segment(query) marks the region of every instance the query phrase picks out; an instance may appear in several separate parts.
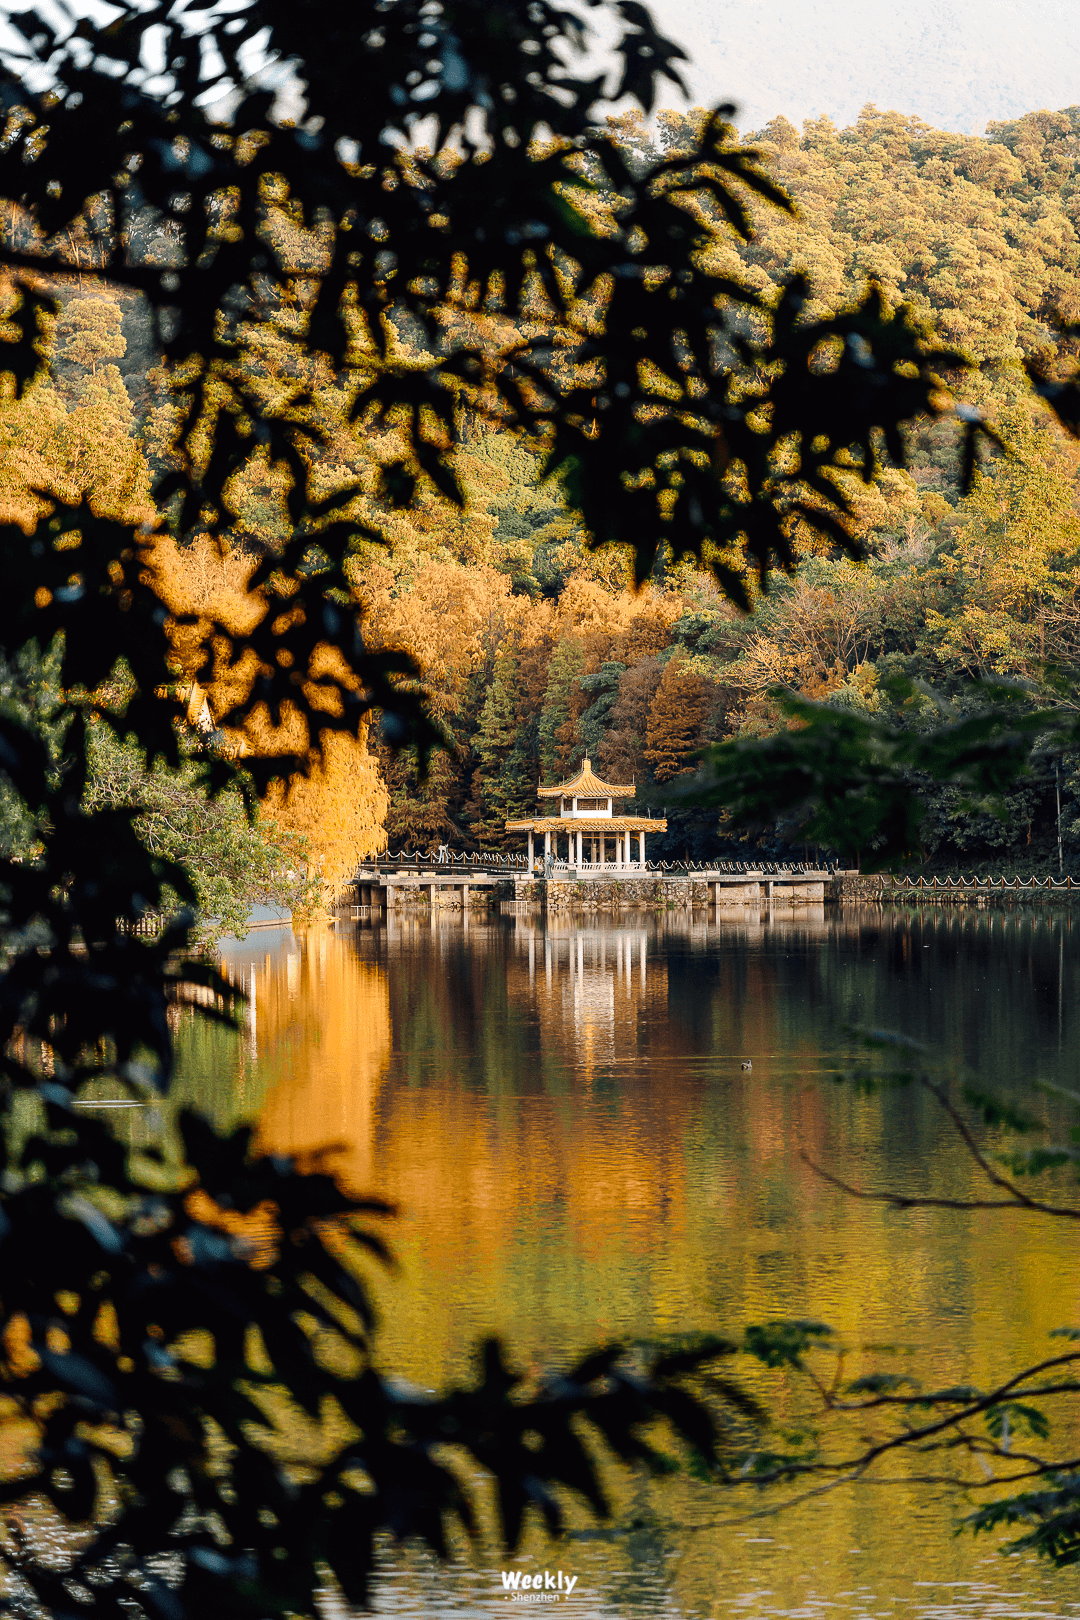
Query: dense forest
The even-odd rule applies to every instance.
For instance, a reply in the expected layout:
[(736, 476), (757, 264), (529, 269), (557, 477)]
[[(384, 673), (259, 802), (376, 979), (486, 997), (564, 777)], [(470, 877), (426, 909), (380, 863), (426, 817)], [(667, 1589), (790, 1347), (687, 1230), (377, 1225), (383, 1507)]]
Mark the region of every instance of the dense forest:
[[(952, 344), (979, 362), (970, 396), (988, 408), (1012, 454), (988, 457), (970, 495), (963, 499), (951, 424), (929, 424), (913, 438), (910, 471), (887, 470), (874, 487), (853, 486), (857, 529), (868, 557), (860, 567), (809, 544), (796, 578), (775, 577), (750, 616), (736, 614), (701, 573), (671, 557), (638, 595), (617, 552), (590, 554), (527, 450), (479, 431), (463, 457), (473, 522), (436, 521), (389, 556), (364, 558), (360, 586), (377, 635), (416, 652), (455, 751), (439, 757), (428, 783), (419, 783), (405, 758), (381, 757), (390, 798), (386, 829), (392, 845), (501, 844), (503, 818), (529, 811), (536, 783), (566, 772), (586, 750), (611, 779), (637, 781), (640, 801), (665, 809), (673, 826), (663, 853), (705, 855), (727, 845), (714, 817), (679, 809), (678, 788), (703, 744), (731, 735), (764, 733), (782, 722), (771, 694), (780, 685), (822, 701), (880, 711), (889, 704), (888, 677), (900, 674), (927, 684), (926, 715), (972, 703), (971, 680), (1004, 675), (1071, 704), (1080, 626), (1077, 451), (1021, 385), (1019, 362), (1053, 343), (1055, 320), (1074, 320), (1080, 245), (1080, 107), (991, 127), (986, 139), (948, 134), (869, 107), (847, 131), (820, 119), (799, 132), (781, 118), (748, 139), (798, 206), (796, 220), (763, 209), (749, 246), (717, 230), (710, 251), (752, 276), (766, 298), (795, 270), (807, 274), (814, 315), (852, 301), (875, 279), (891, 302), (908, 301)], [(1080, 851), (1080, 783), (1076, 762), (1047, 755), (1009, 803), (1009, 819), (965, 805), (956, 789), (927, 789), (925, 856), (934, 865), (1041, 864), (1056, 851), (1056, 782), (1062, 786), (1064, 853)], [(643, 159), (678, 146), (701, 114), (661, 114), (654, 133), (638, 118), (621, 121), (624, 140)], [(782, 848), (781, 828), (766, 839)]]
[[(729, 736), (765, 733), (783, 723), (774, 692), (782, 687), (826, 703), (883, 713), (892, 702), (890, 676), (924, 682), (926, 720), (977, 701), (971, 681), (998, 676), (1029, 683), (1034, 697), (1075, 705), (1080, 648), (1080, 453), (1021, 386), (1020, 362), (1051, 347), (1057, 322), (1080, 317), (1080, 107), (991, 126), (984, 138), (957, 136), (869, 106), (848, 130), (817, 119), (800, 132), (780, 118), (747, 140), (796, 205), (796, 219), (764, 209), (748, 245), (714, 220), (705, 250), (719, 268), (748, 275), (766, 300), (796, 271), (809, 278), (808, 314), (820, 314), (856, 299), (872, 278), (892, 305), (905, 301), (978, 366), (965, 380), (968, 397), (989, 413), (1010, 453), (989, 454), (965, 497), (951, 420), (912, 433), (910, 470), (887, 469), (870, 487), (851, 479), (852, 527), (867, 552), (863, 565), (840, 559), (816, 538), (797, 534), (798, 574), (747, 583), (754, 611), (742, 616), (692, 562), (667, 555), (640, 591), (632, 589), (629, 545), (594, 551), (530, 444), (476, 421), (455, 456), (466, 507), (406, 474), (399, 508), (369, 484), (344, 431), (334, 379), (298, 369), (286, 339), (266, 338), (255, 364), (256, 384), (268, 401), (306, 391), (328, 488), (355, 477), (357, 532), (389, 534), (392, 544), (359, 538), (351, 576), (368, 646), (410, 653), (446, 742), (424, 775), (388, 734), (336, 743), (316, 774), (263, 806), (267, 836), (305, 840), (318, 874), (337, 885), (356, 856), (381, 846), (507, 848), (504, 818), (530, 812), (538, 782), (559, 779), (587, 752), (604, 776), (638, 784), (638, 801), (667, 813), (671, 831), (654, 845), (658, 857), (738, 852), (716, 815), (681, 802), (701, 748)], [(170, 429), (138, 300), (73, 278), (59, 288), (50, 377), (0, 408), (0, 503), (3, 520), (32, 525), (50, 489), (76, 500), (89, 489), (116, 514), (148, 517), (152, 473), (161, 471)], [(1002, 814), (927, 785), (924, 859), (936, 867), (1056, 863), (1058, 789), (1065, 859), (1080, 859), (1080, 761), (1047, 751)], [(240, 603), (253, 566), (288, 523), (283, 480), (270, 457), (237, 477), (232, 551), (159, 539), (154, 564), (176, 614), (177, 675), (198, 679), (219, 711), (227, 696), (213, 669), (187, 661), (184, 617)], [(615, 121), (631, 163), (677, 149), (705, 115), (695, 112)], [(766, 847), (784, 848), (783, 827), (763, 830)]]

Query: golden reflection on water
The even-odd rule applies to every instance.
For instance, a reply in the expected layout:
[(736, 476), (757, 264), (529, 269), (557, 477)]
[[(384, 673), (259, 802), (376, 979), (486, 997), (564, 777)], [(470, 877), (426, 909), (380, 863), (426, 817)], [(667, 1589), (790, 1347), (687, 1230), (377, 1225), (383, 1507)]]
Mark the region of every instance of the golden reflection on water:
[[(986, 1382), (1045, 1353), (1050, 1329), (1080, 1320), (1073, 1234), (1062, 1223), (855, 1203), (820, 1180), (801, 1154), (855, 1184), (975, 1197), (978, 1173), (922, 1096), (860, 1093), (829, 1078), (856, 1050), (848, 1023), (900, 1028), (924, 1038), (945, 1063), (969, 1062), (992, 1087), (1042, 1078), (1077, 1085), (1071, 1026), (1080, 979), (1068, 918), (754, 911), (628, 917), (620, 922), (406, 916), (372, 927), (254, 935), (225, 949), (224, 966), (252, 997), (242, 1036), (184, 1030), (181, 1089), (225, 1123), (254, 1118), (261, 1147), (308, 1158), (322, 1150), (348, 1185), (400, 1204), (392, 1240), (403, 1265), (400, 1277), (380, 1284), (383, 1363), (429, 1387), (464, 1375), (476, 1340), (494, 1330), (525, 1367), (564, 1358), (610, 1336), (648, 1337), (689, 1327), (730, 1330), (772, 1317), (810, 1316), (830, 1322), (850, 1348), (847, 1376), (883, 1366), (938, 1382)], [(580, 1572), (578, 1614), (641, 1616), (893, 1611), (936, 1615), (1080, 1612), (1072, 1582), (949, 1533), (957, 1501), (903, 1486), (839, 1492), (772, 1521), (568, 1543), (557, 1556)], [(408, 1554), (394, 1554), (382, 1602), (389, 1613), (486, 1613), (505, 1602), (497, 1574), (458, 1566), (444, 1573)], [(621, 1482), (622, 1514), (705, 1525), (761, 1505), (677, 1482), (662, 1489)], [(785, 1421), (804, 1418), (797, 1396), (765, 1373), (756, 1381)], [(522, 1567), (556, 1567), (537, 1536)]]

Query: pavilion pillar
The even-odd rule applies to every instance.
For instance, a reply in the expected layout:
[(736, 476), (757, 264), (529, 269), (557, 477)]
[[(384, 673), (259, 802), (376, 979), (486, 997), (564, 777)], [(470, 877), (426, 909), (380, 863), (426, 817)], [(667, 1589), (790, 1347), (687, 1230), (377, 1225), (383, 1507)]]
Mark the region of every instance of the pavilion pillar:
[(645, 843), (645, 830), (640, 830), (638, 835), (639, 839), (639, 859), (642, 872), (645, 872), (647, 868), (646, 864)]
[(551, 853), (551, 833), (548, 829), (544, 834), (544, 848), (545, 864)]
[(623, 833), (621, 831), (616, 833), (616, 856), (617, 866), (621, 869), (625, 866), (624, 853)]
[(581, 867), (583, 858), (582, 841), (582, 832), (579, 828), (576, 833), (576, 864), (579, 869)]
[(531, 875), (534, 864), (534, 836), (533, 829), (531, 826), (528, 831), (528, 868)]

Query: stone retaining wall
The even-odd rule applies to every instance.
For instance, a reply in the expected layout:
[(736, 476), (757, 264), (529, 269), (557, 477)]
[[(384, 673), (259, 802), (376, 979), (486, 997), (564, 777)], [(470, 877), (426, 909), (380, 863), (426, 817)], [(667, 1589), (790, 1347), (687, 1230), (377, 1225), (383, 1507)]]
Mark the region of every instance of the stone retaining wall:
[(708, 884), (685, 879), (642, 877), (580, 880), (539, 880), (535, 885), (538, 900), (550, 911), (573, 909), (607, 911), (626, 905), (650, 906), (655, 907), (705, 905), (709, 903)]
[[(714, 903), (714, 886), (721, 911), (726, 906), (742, 908), (763, 903), (767, 899), (764, 881), (754, 879), (746, 883), (716, 885), (704, 879), (682, 877), (628, 876), (624, 878), (573, 880), (515, 878), (513, 898), (520, 901), (532, 901), (551, 911), (579, 910), (590, 911), (612, 911), (624, 906), (642, 906), (655, 908), (706, 907)], [(799, 906), (823, 902), (822, 883), (777, 885), (773, 897), (777, 903)]]
[(831, 880), (829, 897), (838, 900), (859, 900), (882, 901), (885, 897), (885, 890), (892, 887), (891, 878), (881, 874), (867, 875), (844, 871)]

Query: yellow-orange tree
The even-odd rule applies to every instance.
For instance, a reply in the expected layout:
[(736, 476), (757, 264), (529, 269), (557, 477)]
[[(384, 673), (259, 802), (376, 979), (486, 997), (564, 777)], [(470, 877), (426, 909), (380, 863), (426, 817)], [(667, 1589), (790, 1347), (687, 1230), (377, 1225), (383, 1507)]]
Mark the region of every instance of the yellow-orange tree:
[(655, 780), (661, 785), (693, 770), (692, 755), (704, 740), (702, 730), (710, 705), (710, 683), (686, 666), (686, 661), (675, 654), (666, 665), (648, 712), (645, 757), (652, 766)]
[[(438, 1453), (449, 1437), (494, 1476), (503, 1536), (515, 1544), (531, 1504), (557, 1529), (560, 1487), (605, 1510), (583, 1425), (625, 1461), (649, 1461), (645, 1426), (661, 1416), (719, 1479), (746, 1467), (754, 1404), (721, 1379), (712, 1388), (736, 1416), (722, 1431), (693, 1392), (700, 1367), (732, 1347), (710, 1343), (628, 1368), (613, 1345), (540, 1388), (526, 1388), (488, 1344), (476, 1385), (412, 1404), (376, 1372), (357, 1257), (378, 1248), (359, 1205), (325, 1177), (252, 1155), (246, 1132), (221, 1142), (194, 1116), (181, 1120), (186, 1162), (125, 1152), (107, 1127), (75, 1109), (81, 1088), (102, 1075), (140, 1099), (168, 1087), (172, 1063), (167, 1002), (193, 980), (227, 995), (208, 966), (182, 963), (185, 921), (148, 940), (135, 927), (166, 891), (193, 898), (189, 875), (139, 837), (137, 806), (85, 804), (91, 723), (175, 763), (177, 711), (161, 698), (176, 637), (157, 569), (158, 521), (184, 546), (231, 532), (254, 489), (259, 507), (257, 562), (243, 584), (247, 616), (192, 613), (186, 626), (229, 703), (220, 723), (262, 739), (245, 763), (260, 790), (305, 773), (339, 735), (358, 739), (374, 707), (391, 742), (435, 740), (409, 660), (366, 647), (350, 594), (355, 547), (432, 488), (455, 500), (454, 453), (464, 420), (483, 417), (537, 443), (594, 541), (630, 541), (642, 578), (663, 546), (704, 560), (733, 599), (746, 600), (746, 570), (793, 566), (797, 528), (854, 550), (839, 466), (873, 475), (883, 446), (902, 459), (901, 421), (943, 403), (934, 368), (947, 359), (912, 317), (871, 294), (859, 307), (815, 324), (796, 281), (767, 309), (707, 256), (710, 239), (748, 233), (751, 200), (784, 201), (718, 114), (705, 121), (692, 149), (637, 170), (596, 123), (601, 83), (574, 70), (581, 20), (545, 0), (491, 6), (488, 0), (249, 0), (225, 12), (119, 0), (104, 23), (81, 15), (63, 36), (46, 5), (9, 16), (0, 67), (2, 272), (19, 293), (0, 333), (8, 391), (32, 389), (56, 276), (87, 266), (146, 301), (167, 394), (153, 518), (109, 519), (87, 485), (49, 493), (31, 523), (0, 526), (0, 645), (55, 650), (63, 751), (58, 762), (31, 704), (0, 705), (0, 765), (38, 840), (35, 860), (1, 862), (0, 1070), (9, 1162), (0, 1199), (0, 1364), (26, 1467), (0, 1487), (7, 1500), (41, 1494), (78, 1533), (65, 1566), (25, 1548), (18, 1573), (47, 1613), (310, 1614), (328, 1569), (349, 1603), (365, 1602), (378, 1532), (420, 1536), (442, 1552), (448, 1519), (473, 1526), (472, 1497)], [(613, 95), (635, 95), (646, 112), (680, 56), (634, 0), (619, 0)], [(300, 1410), (343, 1414), (323, 1455), (283, 1471), (261, 1391)], [(252, 49), (285, 76), (289, 118), (243, 76)], [(338, 478), (340, 426), (373, 446), (371, 472)], [(11, 1097), (23, 1091), (38, 1108), (34, 1132), (16, 1128)], [(234, 779), (221, 752), (206, 758), (212, 788)], [(339, 393), (340, 413), (322, 410), (320, 378)]]

